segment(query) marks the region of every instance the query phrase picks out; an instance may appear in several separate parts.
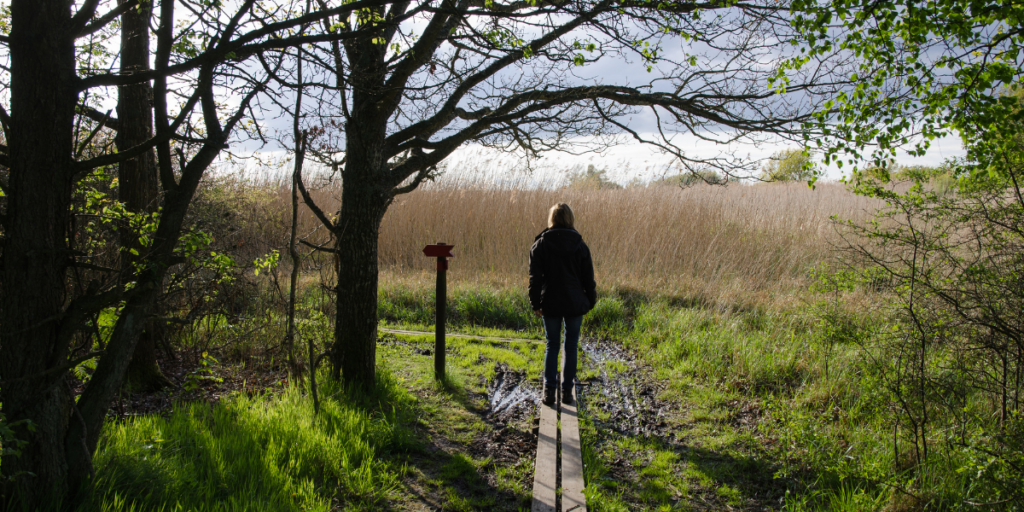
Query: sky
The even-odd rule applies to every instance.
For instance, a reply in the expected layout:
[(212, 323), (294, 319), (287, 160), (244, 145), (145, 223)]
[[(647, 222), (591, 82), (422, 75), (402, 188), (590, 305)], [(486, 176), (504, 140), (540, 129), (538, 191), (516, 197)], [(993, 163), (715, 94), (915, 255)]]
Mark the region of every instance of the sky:
[[(466, 145), (448, 158), (448, 167), (452, 172), (475, 173), (493, 173), (508, 169), (510, 177), (523, 179), (541, 185), (556, 184), (565, 179), (567, 173), (584, 171), (588, 165), (594, 165), (596, 169), (605, 170), (609, 179), (624, 185), (634, 180), (643, 182), (678, 173), (679, 167), (671, 157), (650, 146), (630, 141), (626, 141), (600, 154), (576, 155), (558, 152), (547, 153), (538, 161), (528, 162), (521, 156), (502, 153), (476, 145)], [(721, 146), (692, 137), (680, 137), (679, 146), (696, 157), (711, 157), (723, 154), (754, 160), (762, 160), (783, 149), (796, 149), (792, 143), (763, 143), (758, 146), (737, 143), (729, 146)], [(925, 155), (918, 157), (900, 151), (895, 159), (898, 164), (907, 166), (912, 165), (938, 166), (948, 159), (965, 156), (965, 152), (959, 137), (950, 136), (934, 141)], [(848, 165), (844, 170), (833, 164), (822, 168), (823, 172), (822, 181), (838, 181), (850, 170)], [(821, 155), (811, 155), (820, 166)]]

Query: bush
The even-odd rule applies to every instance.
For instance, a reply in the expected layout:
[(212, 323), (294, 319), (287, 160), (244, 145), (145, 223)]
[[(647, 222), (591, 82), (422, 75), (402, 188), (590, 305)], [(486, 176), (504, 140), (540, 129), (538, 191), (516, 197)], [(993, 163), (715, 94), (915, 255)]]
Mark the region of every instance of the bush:
[(869, 347), (874, 368), (889, 393), (894, 414), (893, 459), (904, 462), (922, 480), (937, 462), (934, 454), (942, 441), (985, 462), (956, 470), (971, 477), (970, 494), (962, 499), (980, 502), (1024, 499), (1019, 483), (1024, 479), (1020, 442), (1008, 434), (1017, 429), (1024, 383), (1024, 320), (1020, 313), (1024, 308), (1024, 198), (1018, 185), (1024, 177), (1024, 165), (1016, 155), (1024, 153), (1015, 134), (1002, 149), (1018, 148), (982, 165), (961, 165), (957, 170), (960, 180), (946, 180), (952, 191), (933, 185), (937, 172), (923, 168), (902, 173), (910, 181), (910, 189), (887, 186), (887, 181), (865, 172), (857, 176), (856, 191), (887, 202), (872, 223), (846, 223), (846, 248), (851, 266), (864, 268), (872, 286), (888, 296), (895, 324), (874, 339)]
[(571, 173), (568, 177), (568, 181), (566, 188), (574, 190), (609, 190), (622, 189), (622, 186), (610, 180), (607, 176), (607, 170), (597, 170), (593, 164), (587, 166), (586, 172), (577, 172)]
[(728, 183), (731, 179), (718, 174), (716, 171), (708, 169), (699, 169), (688, 172), (681, 172), (678, 174), (667, 176), (651, 181), (647, 186), (652, 187), (687, 187), (700, 184), (721, 185)]
[(817, 167), (811, 160), (809, 153), (802, 149), (786, 149), (773, 154), (763, 168), (759, 179), (766, 181), (784, 182), (795, 181), (807, 181), (813, 179), (817, 173)]

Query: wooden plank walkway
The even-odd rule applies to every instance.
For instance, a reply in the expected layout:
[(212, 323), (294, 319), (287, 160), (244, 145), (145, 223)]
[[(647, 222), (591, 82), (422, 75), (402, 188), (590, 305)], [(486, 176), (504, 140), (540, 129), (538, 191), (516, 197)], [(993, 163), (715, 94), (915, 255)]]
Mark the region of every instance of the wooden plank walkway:
[[(561, 512), (586, 512), (586, 500), (583, 493), (584, 487), (582, 455), (576, 401), (571, 405), (563, 404), (559, 395), (555, 407), (540, 404), (540, 426), (538, 432), (538, 445), (535, 466), (532, 512), (555, 512), (558, 508), (556, 489), (561, 488)], [(559, 454), (557, 443), (560, 435), (561, 449)], [(560, 422), (560, 433), (558, 428)]]
[(576, 402), (571, 405), (561, 404), (561, 482), (562, 492), (561, 499), (563, 512), (582, 512), (586, 510), (586, 502), (583, 492), (584, 486), (582, 456)]
[(540, 406), (540, 422), (538, 434), (538, 445), (535, 464), (535, 474), (533, 488), (533, 495), (532, 512), (556, 512), (556, 504), (557, 474), (558, 448), (557, 443), (558, 430), (557, 426), (558, 414), (555, 408), (542, 404)]

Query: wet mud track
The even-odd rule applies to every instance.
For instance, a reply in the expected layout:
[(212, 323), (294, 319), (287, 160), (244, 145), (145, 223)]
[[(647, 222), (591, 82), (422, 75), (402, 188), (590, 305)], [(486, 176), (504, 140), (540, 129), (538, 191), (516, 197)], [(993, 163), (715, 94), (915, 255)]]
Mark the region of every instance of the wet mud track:
[(526, 372), (519, 372), (511, 369), (503, 363), (495, 363), (495, 373), (493, 379), (488, 383), (487, 388), (489, 403), (489, 416), (494, 419), (506, 421), (513, 418), (518, 419), (532, 414), (540, 402), (540, 392), (526, 380)]
[(531, 420), (541, 399), (539, 391), (527, 378), (526, 372), (517, 371), (502, 363), (494, 363), (494, 376), (487, 384), (488, 411), (484, 419), (495, 428), (491, 433), (475, 440), (471, 448), (475, 455), (493, 457), (496, 462), (517, 461), (532, 454), (535, 447), (536, 439), (532, 432), (510, 427), (515, 424), (528, 426), (527, 422)]
[(603, 419), (593, 419), (597, 428), (609, 428), (621, 434), (636, 436), (656, 436), (675, 435), (667, 427), (665, 419), (670, 405), (656, 398), (660, 388), (633, 356), (616, 343), (592, 338), (585, 338), (580, 344), (580, 351), (584, 360), (581, 367), (597, 372), (597, 376), (580, 382), (581, 408), (592, 407), (606, 412)]

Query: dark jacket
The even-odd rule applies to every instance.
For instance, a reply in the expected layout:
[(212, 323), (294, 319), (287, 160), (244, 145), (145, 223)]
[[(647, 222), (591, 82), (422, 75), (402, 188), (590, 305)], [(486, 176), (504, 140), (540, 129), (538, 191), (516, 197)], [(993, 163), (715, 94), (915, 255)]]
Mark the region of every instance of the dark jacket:
[(543, 310), (544, 316), (573, 317), (583, 315), (593, 308), (597, 300), (593, 266), (590, 250), (578, 232), (570, 228), (545, 229), (536, 237), (530, 251), (529, 284), (529, 294), (532, 310)]

